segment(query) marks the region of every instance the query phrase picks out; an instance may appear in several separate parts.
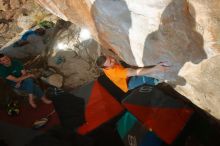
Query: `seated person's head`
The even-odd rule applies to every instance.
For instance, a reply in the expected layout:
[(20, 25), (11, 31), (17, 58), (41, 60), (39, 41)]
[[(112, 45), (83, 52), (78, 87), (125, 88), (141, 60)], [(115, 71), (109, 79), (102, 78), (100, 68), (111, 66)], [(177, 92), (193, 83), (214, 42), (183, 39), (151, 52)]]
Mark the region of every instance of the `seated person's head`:
[(4, 65), (5, 66), (10, 66), (11, 64), (11, 59), (7, 56), (1, 53), (0, 54), (0, 64)]
[(96, 61), (96, 65), (101, 68), (110, 68), (114, 66), (116, 62), (116, 61), (113, 57), (109, 56), (106, 56), (102, 55), (104, 56), (99, 56), (97, 60)]
[(42, 36), (46, 33), (45, 29), (41, 28), (36, 29), (35, 31), (38, 35)]

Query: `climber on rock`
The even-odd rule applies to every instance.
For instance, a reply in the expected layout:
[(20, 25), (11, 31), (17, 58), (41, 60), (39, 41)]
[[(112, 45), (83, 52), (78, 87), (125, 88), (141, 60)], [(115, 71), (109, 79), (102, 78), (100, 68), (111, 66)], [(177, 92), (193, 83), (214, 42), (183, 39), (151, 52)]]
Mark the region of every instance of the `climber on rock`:
[(27, 73), (23, 67), (23, 64), (19, 61), (15, 59), (12, 59), (7, 56), (3, 54), (0, 54), (0, 77), (2, 77), (10, 86), (19, 90), (26, 91), (24, 92), (28, 93), (28, 100), (30, 105), (34, 108), (36, 108), (37, 107), (34, 101), (34, 99), (35, 97), (41, 99), (44, 103), (48, 104), (52, 103), (52, 101), (46, 98), (43, 91), (41, 90), (39, 86), (35, 84), (32, 78), (35, 75)]
[[(138, 67), (134, 68), (132, 67), (126, 68), (116, 61), (116, 59), (110, 56), (99, 56), (97, 60), (96, 61), (96, 65), (101, 68), (107, 77), (116, 85), (122, 90), (125, 92), (126, 92), (130, 89), (132, 89), (136, 87), (137, 86), (132, 83), (136, 80), (138, 83), (139, 81), (138, 85), (143, 84), (155, 85), (159, 83), (161, 81), (158, 79), (154, 79), (156, 78), (149, 77), (149, 75), (161, 72), (165, 72), (169, 71), (169, 67), (166, 63), (162, 62), (161, 62), (156, 65), (149, 67)], [(133, 77), (139, 77), (135, 79)]]

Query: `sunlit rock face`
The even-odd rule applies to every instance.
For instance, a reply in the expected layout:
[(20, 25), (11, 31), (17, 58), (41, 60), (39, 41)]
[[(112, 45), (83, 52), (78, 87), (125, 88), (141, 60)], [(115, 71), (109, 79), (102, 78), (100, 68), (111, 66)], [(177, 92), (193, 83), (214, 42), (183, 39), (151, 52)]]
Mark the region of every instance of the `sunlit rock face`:
[[(220, 1), (216, 0), (189, 0), (191, 7), (189, 7), (190, 11), (191, 14), (196, 22), (196, 30), (203, 36), (204, 42), (204, 48), (206, 51), (208, 58), (214, 56), (220, 52), (220, 33), (219, 35), (220, 29), (220, 8), (219, 10), (220, 5)], [(194, 9), (194, 11), (191, 11), (191, 9)]]
[(124, 60), (130, 64), (139, 66), (152, 65), (165, 60), (171, 67), (169, 72), (165, 74), (156, 74), (157, 77), (169, 80), (171, 85), (179, 92), (184, 95), (197, 105), (220, 120), (220, 108), (218, 108), (220, 103), (220, 95), (219, 91), (220, 83), (218, 68), (220, 45), (220, 0), (37, 0), (40, 4), (58, 16), (62, 18), (89, 28), (95, 38), (107, 49), (111, 48)]

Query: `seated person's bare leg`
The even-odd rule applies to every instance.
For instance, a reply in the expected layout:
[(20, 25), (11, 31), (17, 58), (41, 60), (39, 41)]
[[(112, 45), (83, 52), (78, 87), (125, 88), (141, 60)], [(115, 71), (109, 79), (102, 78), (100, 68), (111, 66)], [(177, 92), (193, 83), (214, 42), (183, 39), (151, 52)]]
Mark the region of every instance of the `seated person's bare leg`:
[(28, 100), (30, 105), (34, 108), (35, 108), (38, 106), (35, 104), (34, 97), (32, 94), (29, 94)]
[(53, 102), (45, 97), (47, 96), (43, 96), (42, 98), (41, 96), (41, 99), (44, 103), (49, 104), (51, 104)]

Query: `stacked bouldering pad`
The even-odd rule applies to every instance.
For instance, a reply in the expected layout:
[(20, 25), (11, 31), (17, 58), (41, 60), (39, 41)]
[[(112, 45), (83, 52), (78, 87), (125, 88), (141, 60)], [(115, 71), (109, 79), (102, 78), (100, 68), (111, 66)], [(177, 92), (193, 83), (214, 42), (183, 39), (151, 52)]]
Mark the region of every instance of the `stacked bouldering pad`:
[(168, 144), (171, 144), (177, 137), (181, 132), (190, 118), (193, 112), (192, 108), (191, 108), (181, 101), (176, 99), (173, 97), (164, 93), (164, 92), (160, 90), (157, 87), (153, 86), (145, 85), (136, 89), (122, 101), (123, 104), (129, 112), (131, 112), (146, 129), (150, 129), (151, 130), (161, 139)]

